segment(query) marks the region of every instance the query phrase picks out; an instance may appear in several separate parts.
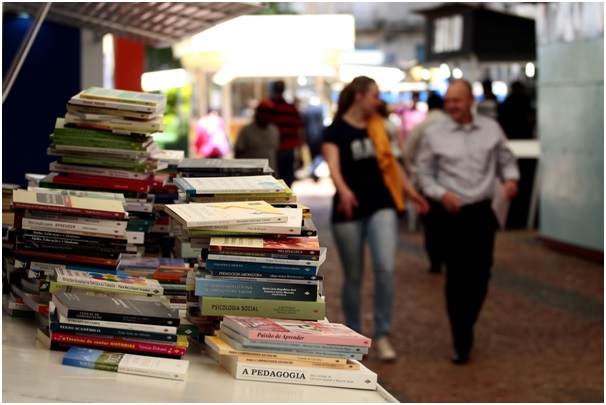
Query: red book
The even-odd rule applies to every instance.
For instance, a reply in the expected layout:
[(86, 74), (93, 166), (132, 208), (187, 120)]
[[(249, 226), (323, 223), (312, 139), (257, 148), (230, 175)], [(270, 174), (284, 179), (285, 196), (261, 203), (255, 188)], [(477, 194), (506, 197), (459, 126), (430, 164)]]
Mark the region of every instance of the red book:
[(128, 191), (143, 192), (148, 192), (151, 183), (140, 181), (136, 183), (125, 181), (122, 179), (114, 178), (103, 176), (89, 176), (92, 177), (99, 177), (96, 179), (83, 178), (59, 173), (52, 178), (53, 185), (54, 184), (77, 186), (82, 186), (94, 188)]
[(41, 257), (51, 259), (60, 260), (83, 263), (103, 265), (109, 265), (107, 266), (117, 267), (120, 259), (112, 259), (88, 256), (76, 255), (68, 254), (59, 252), (39, 251), (24, 250), (17, 247), (15, 250), (15, 254), (28, 256)]
[(342, 324), (325, 322), (300, 320), (278, 319), (259, 317), (233, 316), (225, 315), (222, 321), (224, 325), (241, 335), (251, 340), (290, 342), (365, 347), (371, 347), (371, 339), (357, 332)]
[(156, 342), (152, 343), (148, 343), (139, 341), (123, 340), (104, 338), (89, 335), (85, 336), (79, 335), (51, 332), (51, 341), (87, 346), (102, 347), (109, 349), (137, 351), (143, 353), (166, 354), (166, 355), (181, 356), (185, 355), (187, 347), (183, 346), (177, 346), (160, 344)]
[(317, 237), (291, 237), (281, 238), (259, 237), (230, 237), (212, 236), (210, 242), (209, 250), (234, 252), (235, 251), (260, 252), (288, 254), (311, 255), (320, 255), (320, 250), (319, 241)]

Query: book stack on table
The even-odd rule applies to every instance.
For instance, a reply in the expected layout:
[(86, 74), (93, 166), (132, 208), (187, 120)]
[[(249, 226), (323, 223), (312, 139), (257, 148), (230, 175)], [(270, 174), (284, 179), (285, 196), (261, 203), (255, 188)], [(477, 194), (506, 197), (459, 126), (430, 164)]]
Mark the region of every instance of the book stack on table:
[(360, 362), (371, 346), (371, 339), (356, 332), (344, 325), (325, 321), (307, 321), (238, 316), (224, 316), (217, 336), (206, 336), (205, 341), (206, 353), (228, 370), (236, 379), (351, 388), (373, 390), (377, 389), (377, 374), (364, 367)]
[(123, 193), (128, 202), (128, 210), (131, 214), (127, 227), (133, 252), (161, 254), (172, 249), (174, 239), (170, 238), (166, 216), (159, 213), (155, 204), (164, 203), (160, 198), (167, 198), (170, 203), (177, 197), (176, 188), (171, 184), (171, 173), (158, 173), (168, 167), (169, 151), (162, 153), (153, 136), (164, 129), (163, 115), (166, 104), (166, 95), (91, 87), (71, 97), (67, 104), (67, 115), (56, 119), (48, 154), (58, 159), (50, 163), (50, 173), (39, 182), (41, 187), (118, 192)]
[(61, 271), (105, 272), (115, 274), (122, 255), (126, 250), (127, 238), (125, 229), (127, 224), (128, 214), (124, 209), (122, 196), (109, 193), (82, 193), (75, 195), (54, 190), (14, 190), (12, 204), (15, 216), (15, 227), (17, 235), (14, 252), (14, 268), (18, 276), (11, 278), (10, 295), (15, 299), (19, 298), (35, 312), (47, 313), (52, 281), (56, 280), (57, 273)]
[(188, 341), (186, 336), (178, 334), (180, 323), (179, 311), (169, 306), (166, 299), (161, 296), (138, 296), (130, 294), (107, 294), (83, 291), (75, 292), (58, 291), (52, 294), (52, 305), (55, 309), (49, 316), (50, 350), (67, 350), (73, 346), (86, 347), (142, 355), (175, 358), (181, 358), (186, 352)]

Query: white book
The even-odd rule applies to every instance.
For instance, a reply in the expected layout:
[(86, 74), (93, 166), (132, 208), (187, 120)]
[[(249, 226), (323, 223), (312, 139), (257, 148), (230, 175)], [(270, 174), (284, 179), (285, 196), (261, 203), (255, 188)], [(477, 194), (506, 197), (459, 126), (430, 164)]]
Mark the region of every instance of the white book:
[(175, 178), (174, 182), (177, 187), (187, 194), (222, 194), (255, 193), (286, 193), (292, 191), (284, 182), (277, 179), (270, 175), (259, 175), (257, 176), (242, 176), (220, 177), (201, 177)]
[[(302, 209), (290, 208), (274, 208), (287, 216), (287, 221), (280, 223), (259, 223), (249, 224), (227, 225), (217, 225), (200, 227), (201, 230), (210, 230), (230, 232), (238, 233), (239, 232), (261, 234), (282, 234), (299, 235), (301, 231), (303, 216)], [(223, 204), (231, 205), (234, 203), (226, 203), (222, 203)]]
[(80, 165), (67, 164), (56, 161), (49, 163), (49, 171), (83, 174), (112, 177), (116, 178), (127, 179), (147, 180), (153, 178), (153, 172), (138, 172), (126, 170)]
[(72, 232), (85, 232), (98, 234), (102, 235), (123, 236), (125, 235), (125, 229), (114, 226), (106, 226), (94, 224), (72, 222), (53, 220), (49, 220), (26, 217), (22, 219), (22, 229), (39, 230), (61, 231)]
[(288, 365), (280, 365), (253, 363), (248, 363), (235, 356), (221, 355), (218, 362), (229, 371), (236, 379), (258, 381), (286, 383), (307, 385), (326, 386), (356, 389), (377, 390), (377, 374), (366, 367), (361, 363), (355, 360), (349, 360), (360, 366), (358, 370), (336, 369)]
[(84, 128), (95, 128), (105, 130), (114, 130), (114, 129), (139, 133), (148, 133), (160, 131), (164, 130), (163, 115), (147, 120), (130, 119), (125, 117), (113, 116), (109, 119), (101, 121), (91, 121), (81, 117), (69, 111), (65, 116), (65, 124), (71, 124), (83, 127)]
[(287, 222), (289, 216), (265, 201), (242, 201), (241, 202), (215, 203), (165, 204), (165, 212), (188, 228), (194, 228), (217, 225), (232, 225), (248, 223), (270, 223)]
[(151, 356), (139, 355), (100, 350), (76, 346), (72, 346), (63, 357), (62, 364), (72, 366), (131, 374), (170, 379), (179, 380), (185, 380), (189, 366), (189, 361), (180, 359), (170, 359)]
[(69, 99), (69, 103), (79, 105), (92, 106), (96, 107), (109, 108), (121, 110), (136, 111), (152, 113), (157, 113), (164, 110), (166, 102), (161, 102), (154, 106), (150, 105), (137, 104), (106, 100), (93, 99), (83, 98), (78, 94)]
[(129, 220), (115, 220), (92, 217), (71, 215), (67, 214), (55, 213), (47, 211), (38, 211), (26, 210), (24, 217), (25, 218), (50, 221), (54, 221), (74, 223), (93, 225), (115, 228), (119, 230), (125, 230)]

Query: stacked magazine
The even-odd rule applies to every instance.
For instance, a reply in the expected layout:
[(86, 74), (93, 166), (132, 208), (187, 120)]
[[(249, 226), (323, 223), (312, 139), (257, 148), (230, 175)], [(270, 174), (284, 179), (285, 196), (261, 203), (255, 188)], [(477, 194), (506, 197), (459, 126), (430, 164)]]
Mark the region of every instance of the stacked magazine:
[(364, 367), (360, 362), (371, 346), (371, 339), (356, 332), (344, 325), (325, 321), (304, 321), (256, 317), (224, 316), (217, 336), (207, 336), (205, 340), (206, 352), (223, 366), (237, 379), (340, 387), (373, 390), (377, 388), (377, 374)]

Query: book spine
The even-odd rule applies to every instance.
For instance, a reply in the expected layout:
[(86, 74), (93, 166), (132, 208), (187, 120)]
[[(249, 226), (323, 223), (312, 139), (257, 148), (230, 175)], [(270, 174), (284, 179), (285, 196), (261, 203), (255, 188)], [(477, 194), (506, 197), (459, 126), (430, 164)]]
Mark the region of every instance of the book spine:
[(285, 282), (289, 281), (294, 282), (304, 282), (323, 281), (323, 275), (309, 275), (287, 274), (268, 273), (235, 271), (214, 270), (210, 270), (206, 270), (210, 275), (211, 277), (232, 278), (256, 279), (266, 281), (270, 281), (277, 282), (275, 281)]
[(283, 259), (261, 256), (245, 256), (229, 255), (209, 253), (207, 257), (207, 260), (240, 262), (255, 263), (286, 265), (313, 267), (319, 267), (319, 261), (309, 260), (301, 260)]
[(114, 244), (91, 241), (80, 240), (76, 239), (67, 239), (25, 234), (23, 237), (24, 240), (33, 242), (46, 243), (69, 246), (76, 248), (88, 248), (109, 249), (121, 251), (123, 252), (126, 251), (126, 245), (118, 244)]
[(69, 231), (84, 232), (116, 236), (124, 235), (125, 227), (105, 226), (93, 224), (73, 222), (65, 222), (53, 220), (49, 220), (29, 218), (23, 218), (22, 223), (22, 229), (30, 229), (43, 228), (55, 231), (59, 230), (64, 231)]
[(197, 278), (195, 286), (195, 295), (208, 297), (210, 296), (244, 298), (252, 298), (276, 300), (316, 301), (318, 294), (318, 285), (310, 285), (279, 283), (273, 283), (259, 282), (244, 280), (227, 280), (203, 278)]
[(50, 322), (50, 330), (53, 331), (70, 334), (89, 334), (106, 335), (129, 338), (154, 340), (172, 342), (176, 342), (177, 338), (177, 334), (171, 334), (157, 333), (116, 328), (109, 328), (97, 326), (76, 325), (72, 324), (62, 323), (58, 322)]
[(240, 362), (228, 356), (222, 356), (220, 364), (229, 370), (236, 379), (246, 380), (275, 382), (295, 384), (324, 386), (356, 389), (373, 390), (377, 390), (377, 374), (365, 368), (355, 371), (351, 370), (331, 369), (322, 368), (318, 370), (313, 368), (306, 367), (283, 366), (260, 364), (253, 364)]
[[(291, 260), (319, 261), (320, 257), (319, 255), (304, 255), (294, 254), (272, 253), (268, 252), (246, 251), (236, 251), (218, 250), (210, 248), (210, 244), (208, 254), (228, 256), (241, 256), (265, 258), (271, 258)], [(228, 261), (233, 261), (233, 259), (225, 259)]]
[(297, 198), (296, 196), (286, 196), (282, 197), (274, 196), (269, 197), (265, 196), (261, 197), (240, 196), (242, 197), (232, 196), (227, 197), (225, 196), (210, 196), (192, 195), (188, 198), (190, 198), (192, 202), (202, 203), (225, 202), (252, 201), (262, 200), (267, 202), (271, 204), (276, 203), (285, 203), (296, 202)]
[(312, 320), (317, 320), (324, 319), (325, 315), (325, 302), (319, 299), (313, 302), (307, 301), (271, 300), (265, 299), (243, 298), (209, 297), (200, 297), (200, 312), (204, 315), (231, 315), (265, 317), (281, 319)]
[(98, 154), (96, 158), (108, 157), (110, 156), (114, 158), (125, 158), (134, 159), (147, 158), (151, 157), (152, 151), (136, 151), (120, 149), (115, 149), (105, 148), (100, 151), (100, 148), (92, 147), (69, 145), (53, 145), (55, 155), (63, 151), (74, 152), (82, 152), (92, 154)]
[(65, 136), (54, 134), (49, 137), (54, 145), (65, 145), (82, 146), (106, 149), (120, 149), (138, 151), (146, 151), (152, 141), (139, 142), (119, 141), (119, 140), (87, 138), (67, 136)]
[(117, 259), (108, 259), (100, 257), (85, 256), (68, 254), (61, 252), (35, 251), (25, 250), (19, 249), (18, 246), (15, 250), (15, 254), (28, 256), (32, 256), (40, 258), (45, 258), (57, 260), (61, 260), (72, 261), (81, 263), (101, 265), (105, 265), (113, 267), (117, 267), (119, 260)]
[(114, 169), (80, 165), (71, 165), (58, 162), (51, 162), (49, 168), (51, 171), (64, 172), (87, 174), (128, 179), (143, 180), (151, 179), (152, 173), (146, 173), (124, 170), (118, 170)]
[(360, 369), (359, 365), (354, 363), (344, 363), (340, 364), (320, 362), (312, 362), (293, 360), (278, 359), (262, 358), (245, 355), (239, 356), (237, 362), (245, 363), (274, 365), (279, 366), (312, 367), (326, 368), (335, 369), (358, 370)]
[(318, 267), (306, 266), (296, 266), (277, 264), (258, 263), (250, 262), (225, 261), (219, 260), (213, 260), (207, 259), (206, 264), (206, 270), (222, 270), (227, 271), (232, 270), (237, 271), (266, 273), (283, 274), (313, 275), (317, 275)]
[(104, 189), (121, 190), (141, 192), (147, 192), (150, 187), (148, 183), (142, 184), (137, 184), (122, 182), (107, 177), (105, 180), (99, 180), (85, 179), (58, 174), (59, 175), (54, 176), (52, 182), (56, 184), (66, 185), (83, 186)]
[(185, 355), (186, 347), (178, 346), (171, 346), (155, 344), (151, 344), (140, 342), (136, 342), (125, 340), (118, 340), (89, 336), (82, 336), (55, 332), (51, 334), (51, 341), (88, 346), (101, 347), (109, 349), (138, 351), (141, 352), (150, 353), (165, 354), (179, 356)]
[(126, 291), (139, 292), (154, 295), (163, 295), (163, 289), (159, 284), (149, 285), (147, 286), (117, 282), (101, 279), (97, 279), (74, 276), (67, 276), (58, 271), (56, 273), (56, 281), (61, 283), (74, 285), (77, 286), (90, 286), (111, 289), (115, 291)]
[(68, 309), (63, 315), (69, 318), (80, 319), (91, 319), (108, 321), (113, 322), (132, 323), (158, 325), (171, 325), (175, 323), (174, 319), (170, 318), (147, 316), (133, 313), (129, 314), (120, 314), (109, 312), (96, 311), (73, 309)]
[(59, 323), (64, 324), (79, 325), (89, 327), (106, 328), (110, 328), (134, 331), (154, 333), (165, 334), (177, 334), (177, 327), (173, 326), (146, 324), (141, 324), (118, 322), (84, 319), (67, 318), (60, 314), (58, 314)]
[(20, 209), (32, 209), (71, 214), (86, 215), (97, 216), (105, 218), (119, 219), (123, 219), (127, 217), (127, 212), (115, 212), (82, 208), (62, 206), (58, 206), (21, 202), (13, 201), (13, 207)]
[(103, 107), (98, 107), (87, 105), (83, 105), (75, 103), (68, 103), (66, 107), (67, 111), (75, 111), (89, 113), (99, 114), (103, 114), (133, 118), (144, 119), (150, 119), (155, 117), (159, 114), (156, 112), (145, 112), (125, 110), (119, 110), (115, 108)]
[(82, 255), (100, 258), (111, 259), (118, 260), (121, 256), (122, 252), (118, 250), (110, 249), (99, 247), (80, 247), (60, 245), (45, 243), (40, 243), (18, 242), (17, 245), (21, 251), (38, 251)]
[(189, 364), (189, 360), (172, 360), (181, 366), (178, 371), (173, 367), (164, 370), (163, 364), (158, 360), (145, 356), (130, 354), (126, 354), (118, 366), (118, 372), (122, 373), (169, 379), (178, 380), (185, 380)]
[(87, 106), (94, 106), (106, 108), (112, 108), (120, 110), (125, 110), (146, 112), (150, 113), (159, 111), (157, 109), (163, 105), (161, 104), (156, 106), (140, 104), (127, 103), (115, 102), (106, 100), (96, 99), (90, 99), (78, 97), (74, 97), (69, 100), (70, 103), (75, 104)]
[(76, 223), (110, 227), (118, 229), (125, 229), (127, 224), (131, 221), (123, 220), (106, 219), (102, 218), (83, 216), (69, 215), (50, 212), (37, 210), (27, 210), (25, 214), (24, 218), (28, 218), (38, 220), (64, 222), (71, 222)]
[[(121, 93), (125, 93), (119, 90), (115, 90), (103, 89), (104, 94), (95, 93), (91, 93), (86, 91), (79, 93), (79, 98), (83, 99), (87, 99), (105, 101), (111, 102), (109, 101), (117, 102), (125, 104), (134, 104), (152, 106), (156, 106), (164, 102), (160, 102), (151, 100), (145, 100), (140, 98), (124, 96), (120, 95)], [(126, 94), (132, 93), (127, 91)]]

